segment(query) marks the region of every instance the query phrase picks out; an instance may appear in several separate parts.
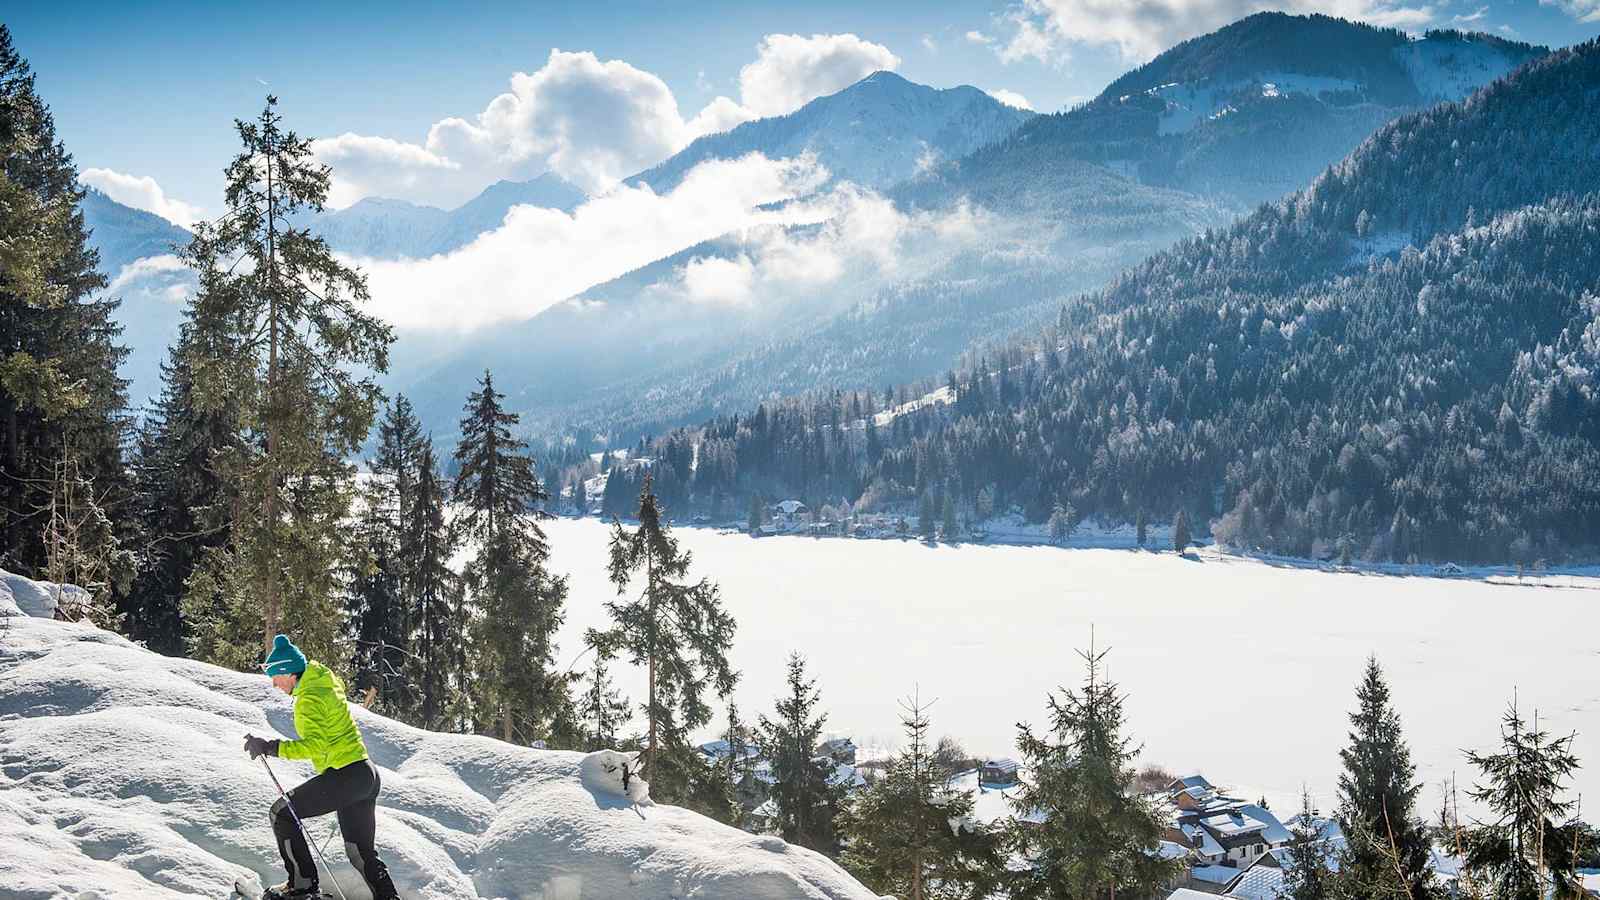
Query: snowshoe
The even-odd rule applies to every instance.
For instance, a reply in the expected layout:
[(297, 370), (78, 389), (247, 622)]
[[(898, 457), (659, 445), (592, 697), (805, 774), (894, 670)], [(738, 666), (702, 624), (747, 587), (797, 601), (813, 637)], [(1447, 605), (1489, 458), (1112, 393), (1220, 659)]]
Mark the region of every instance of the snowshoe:
[(305, 888), (291, 888), (286, 884), (265, 889), (262, 893), (262, 900), (319, 900), (333, 895), (322, 892), (316, 885)]
[(339, 900), (334, 895), (320, 890), (316, 887), (305, 889), (291, 889), (286, 884), (263, 889), (253, 880), (239, 879), (234, 884), (235, 897), (245, 900)]

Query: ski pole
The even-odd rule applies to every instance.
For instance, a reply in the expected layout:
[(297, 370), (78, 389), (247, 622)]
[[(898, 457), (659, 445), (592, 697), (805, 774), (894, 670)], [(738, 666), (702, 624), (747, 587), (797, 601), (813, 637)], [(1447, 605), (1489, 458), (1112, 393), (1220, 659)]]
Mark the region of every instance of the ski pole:
[[(260, 759), (284, 802), (304, 840), (309, 844), (309, 837), (303, 822), (294, 808), (292, 801), (282, 787), (264, 756)], [(342, 900), (349, 900), (345, 896), (322, 852), (321, 848), (311, 843), (316, 852), (317, 857)]]

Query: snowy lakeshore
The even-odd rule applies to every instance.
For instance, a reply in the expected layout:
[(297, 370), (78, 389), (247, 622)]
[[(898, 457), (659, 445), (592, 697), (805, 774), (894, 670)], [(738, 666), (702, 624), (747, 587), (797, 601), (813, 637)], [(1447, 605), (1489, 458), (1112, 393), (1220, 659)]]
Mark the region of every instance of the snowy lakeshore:
[[(694, 572), (716, 580), (739, 626), (731, 660), (743, 675), (735, 698), (747, 714), (769, 710), (781, 687), (785, 655), (803, 652), (822, 692), (830, 732), (853, 735), (859, 745), (895, 747), (899, 739), (897, 700), (916, 690), (933, 699), (933, 731), (958, 737), (974, 755), (1012, 755), (1017, 721), (1041, 722), (1047, 691), (1081, 681), (1079, 649), (1090, 641), (1111, 649), (1109, 672), (1127, 694), (1127, 724), (1148, 762), (1206, 775), (1249, 797), (1265, 796), (1276, 809), (1295, 809), (1302, 784), (1324, 810), (1332, 808), (1338, 757), (1365, 657), (1375, 652), (1385, 669), (1423, 780), (1423, 809), (1437, 808), (1439, 780), (1455, 774), (1464, 792), (1474, 776), (1461, 750), (1490, 746), (1511, 693), (1551, 731), (1577, 730), (1576, 751), (1585, 764), (1572, 791), (1600, 797), (1600, 689), (1592, 672), (1600, 657), (1600, 576), (1584, 571), (1519, 578), (1502, 570), (1466, 570), (1460, 578), (1325, 570), (1313, 562), (1241, 558), (1209, 550), (1192, 556), (1119, 549), (924, 544), (920, 542), (768, 538), (684, 526), (674, 532), (695, 557)], [(555, 571), (570, 575), (571, 592), (560, 642), (563, 663), (579, 654), (583, 629), (604, 623), (603, 603), (616, 595), (605, 576), (606, 524), (594, 518), (547, 521)], [(622, 687), (637, 697), (643, 676), (620, 665), (613, 671)]]

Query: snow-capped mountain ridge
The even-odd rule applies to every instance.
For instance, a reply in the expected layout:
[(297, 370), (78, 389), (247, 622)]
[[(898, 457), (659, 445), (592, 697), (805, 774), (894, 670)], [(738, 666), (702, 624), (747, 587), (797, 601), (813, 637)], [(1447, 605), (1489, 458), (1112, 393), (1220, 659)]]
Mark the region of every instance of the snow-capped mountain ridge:
[(879, 188), (911, 177), (931, 159), (954, 159), (1003, 138), (1034, 114), (1005, 105), (975, 87), (964, 85), (942, 90), (919, 84), (887, 71), (879, 71), (834, 94), (814, 99), (792, 114), (749, 121), (727, 132), (699, 138), (679, 153), (628, 181), (647, 184), (659, 192), (671, 189), (697, 164), (709, 158), (735, 158), (758, 151), (772, 158), (791, 157), (811, 152), (836, 179)]
[(378, 259), (421, 258), (461, 248), (483, 233), (499, 227), (512, 207), (527, 205), (571, 211), (584, 201), (584, 192), (557, 176), (549, 173), (521, 182), (502, 180), (491, 185), (463, 205), (449, 211), (395, 199), (368, 196), (347, 208), (304, 218), (303, 223), (322, 235), (333, 249), (355, 256)]

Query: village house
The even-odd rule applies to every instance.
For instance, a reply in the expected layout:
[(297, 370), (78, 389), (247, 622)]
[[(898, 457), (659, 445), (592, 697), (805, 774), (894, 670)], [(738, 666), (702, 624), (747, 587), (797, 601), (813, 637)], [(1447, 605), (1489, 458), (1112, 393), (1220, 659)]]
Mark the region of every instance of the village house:
[(986, 787), (994, 787), (1003, 788), (1019, 783), (1019, 764), (1014, 760), (1007, 758), (985, 760), (981, 765), (979, 771), (979, 780)]
[(825, 741), (820, 744), (817, 751), (820, 756), (826, 756), (841, 764), (853, 766), (857, 763), (857, 747), (851, 738), (843, 737)]
[(802, 526), (805, 518), (809, 512), (808, 506), (802, 501), (795, 499), (787, 499), (774, 504), (770, 508), (771, 527), (780, 532), (794, 530)]
[(1264, 806), (1226, 795), (1198, 774), (1175, 780), (1166, 787), (1164, 802), (1168, 820), (1162, 840), (1187, 848), (1190, 864), (1185, 887), (1213, 894), (1221, 894), (1246, 870), (1271, 851), (1286, 845), (1293, 839), (1288, 829)]

